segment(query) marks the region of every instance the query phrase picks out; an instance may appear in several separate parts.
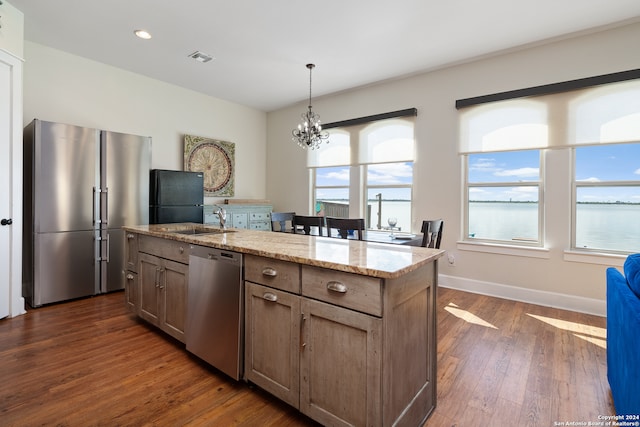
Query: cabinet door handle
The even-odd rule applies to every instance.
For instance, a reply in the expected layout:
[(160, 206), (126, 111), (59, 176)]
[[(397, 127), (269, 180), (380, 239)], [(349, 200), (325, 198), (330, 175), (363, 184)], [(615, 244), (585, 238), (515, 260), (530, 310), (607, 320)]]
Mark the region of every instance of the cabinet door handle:
[(327, 284), (327, 289), (334, 292), (341, 293), (346, 293), (347, 291), (347, 286), (342, 283), (338, 281), (329, 281)]
[(270, 267), (267, 267), (262, 270), (262, 273), (264, 276), (275, 277), (277, 276), (277, 271), (274, 269)]
[(161, 268), (160, 271), (161, 279), (159, 284), (159, 288), (162, 289), (165, 287), (163, 283), (164, 276), (165, 270), (166, 272), (165, 268)]
[(274, 294), (270, 292), (266, 292), (265, 294), (264, 292), (263, 298), (264, 300), (272, 302), (276, 302), (277, 300), (277, 295)]
[(304, 341), (304, 335), (303, 331), (304, 327), (304, 324), (306, 320), (304, 313), (301, 313), (300, 335), (299, 340), (301, 344), (300, 345), (300, 351), (303, 352), (307, 344)]
[(179, 248), (179, 253), (182, 254), (184, 253), (184, 249), (181, 245)]
[(127, 234), (127, 239), (133, 239), (135, 237), (134, 234), (130, 233)]
[(159, 287), (159, 283), (160, 267), (156, 267), (155, 272), (155, 287), (157, 288)]
[(133, 280), (134, 278), (134, 276), (133, 275), (129, 273), (129, 274), (126, 275), (126, 279), (129, 280)]

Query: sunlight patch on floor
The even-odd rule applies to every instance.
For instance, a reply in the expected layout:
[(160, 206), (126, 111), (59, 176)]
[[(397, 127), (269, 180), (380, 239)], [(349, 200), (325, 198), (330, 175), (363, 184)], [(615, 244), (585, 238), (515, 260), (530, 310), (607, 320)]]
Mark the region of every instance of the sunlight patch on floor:
[(527, 315), (557, 328), (571, 332), (577, 337), (603, 348), (606, 348), (606, 329), (604, 328), (588, 325), (537, 315), (527, 313)]
[(470, 323), (490, 328), (497, 329), (497, 327), (475, 315), (466, 310), (461, 309), (453, 303), (449, 303), (444, 309), (451, 314), (469, 323)]
[(604, 349), (606, 349), (606, 339), (598, 338), (590, 336), (580, 335), (582, 334), (576, 334), (574, 333), (573, 335), (584, 340), (600, 347)]

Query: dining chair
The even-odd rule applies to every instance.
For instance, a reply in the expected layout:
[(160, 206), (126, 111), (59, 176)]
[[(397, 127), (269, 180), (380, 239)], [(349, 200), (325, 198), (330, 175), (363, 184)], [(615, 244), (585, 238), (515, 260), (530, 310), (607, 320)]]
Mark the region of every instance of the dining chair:
[[(271, 212), (271, 227), (272, 231), (287, 232), (293, 232), (293, 217), (295, 216), (295, 212)], [(275, 224), (279, 224), (279, 228), (276, 229)], [(287, 227), (287, 222), (289, 222), (289, 227)]]
[(423, 247), (439, 249), (442, 237), (444, 222), (441, 218), (436, 220), (423, 220), (422, 225), (421, 232), (423, 233), (423, 237), (421, 245)]
[(351, 230), (357, 231), (357, 240), (363, 240), (363, 235), (365, 228), (365, 222), (363, 218), (346, 218), (326, 217), (326, 221), (328, 233), (329, 236), (331, 236), (331, 229), (337, 229), (339, 234), (340, 238), (346, 239), (348, 235), (348, 231)]
[(302, 226), (305, 235), (311, 235), (311, 227), (318, 227), (318, 235), (321, 236), (323, 235), (323, 229), (325, 220), (324, 216), (310, 216), (294, 215), (292, 223), (294, 233), (298, 233), (299, 228), (297, 227)]

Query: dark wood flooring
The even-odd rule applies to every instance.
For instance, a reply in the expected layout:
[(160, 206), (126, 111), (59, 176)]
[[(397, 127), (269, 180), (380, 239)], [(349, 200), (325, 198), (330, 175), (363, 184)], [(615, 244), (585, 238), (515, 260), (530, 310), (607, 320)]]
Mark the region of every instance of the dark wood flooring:
[[(109, 294), (30, 310), (26, 315), (0, 320), (0, 426), (307, 426), (315, 423), (261, 390), (230, 379), (186, 352), (183, 345), (126, 312), (123, 292)], [(438, 297), (438, 404), (425, 426), (553, 426), (557, 423), (598, 421), (598, 415), (614, 415), (614, 410), (606, 377), (605, 318), (586, 315), (441, 288)]]

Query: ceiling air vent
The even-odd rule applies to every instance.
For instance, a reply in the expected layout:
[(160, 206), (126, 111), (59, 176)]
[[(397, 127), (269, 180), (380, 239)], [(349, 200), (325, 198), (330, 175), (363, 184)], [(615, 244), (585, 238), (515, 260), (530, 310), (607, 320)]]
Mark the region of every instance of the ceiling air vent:
[(205, 53), (199, 51), (195, 51), (189, 55), (188, 56), (198, 61), (203, 63), (211, 61), (213, 57)]

